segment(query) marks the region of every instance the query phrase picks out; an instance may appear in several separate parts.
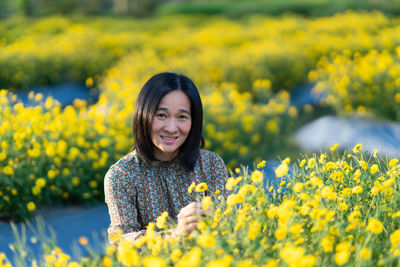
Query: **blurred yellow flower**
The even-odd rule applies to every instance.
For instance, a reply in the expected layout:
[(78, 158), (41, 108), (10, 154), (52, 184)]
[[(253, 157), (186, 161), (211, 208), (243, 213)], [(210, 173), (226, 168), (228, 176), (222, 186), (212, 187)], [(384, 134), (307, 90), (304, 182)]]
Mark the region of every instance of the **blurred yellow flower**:
[(188, 193), (192, 193), (196, 186), (196, 185), (193, 181), (190, 186), (188, 188)]
[(389, 167), (392, 167), (393, 169), (394, 165), (395, 167), (398, 162), (399, 162), (398, 159), (394, 158), (395, 159), (390, 160), (389, 165), (388, 163)]
[(383, 225), (381, 221), (377, 219), (373, 218), (369, 218), (367, 228), (366, 226), (366, 230), (371, 232), (375, 234), (380, 234), (383, 230)]
[(275, 173), (278, 178), (285, 176), (288, 174), (289, 167), (288, 166), (286, 163), (284, 163), (280, 164), (275, 170)]
[(201, 200), (202, 206), (202, 207), (204, 210), (208, 210), (211, 205), (212, 205), (212, 201), (210, 196), (206, 196)]
[(224, 257), (220, 259), (216, 259), (212, 260), (207, 263), (206, 267), (230, 267), (234, 259), (233, 256), (229, 255), (225, 255)]
[(370, 168), (370, 173), (372, 174), (376, 174), (374, 173), (379, 172), (379, 168), (377, 164), (373, 164)]
[[(262, 168), (266, 165), (266, 161), (264, 160), (263, 160), (257, 164), (257, 168)], [(240, 172), (240, 169), (239, 170)]]
[(168, 212), (164, 211), (161, 215), (157, 217), (156, 222), (156, 226), (160, 229), (164, 229), (165, 227), (165, 223), (168, 216)]
[(196, 184), (195, 191), (198, 192), (205, 192), (207, 189), (208, 188), (206, 183), (202, 182), (204, 183), (201, 183), (197, 185)]
[(255, 170), (251, 175), (251, 181), (252, 179), (253, 183), (257, 183), (262, 182), (263, 178), (263, 173), (257, 170)]
[(191, 266), (196, 267), (200, 264), (202, 253), (202, 252), (201, 248), (197, 247), (194, 247), (177, 262), (176, 267), (186, 267)]
[(31, 203), (30, 201), (27, 205), (27, 209), (30, 211), (34, 211), (36, 208), (36, 207), (35, 203), (31, 201)]
[(356, 186), (352, 188), (352, 193), (355, 194), (359, 194), (363, 192), (363, 188), (360, 186)]
[(200, 246), (207, 248), (212, 248), (216, 245), (216, 241), (214, 237), (212, 235), (204, 233), (203, 233), (198, 237), (197, 242)]
[(171, 260), (174, 262), (178, 261), (179, 259), (182, 255), (182, 251), (179, 249), (176, 248), (172, 250), (171, 255)]
[(159, 257), (155, 256), (147, 256), (142, 258), (142, 263), (144, 267), (164, 267), (166, 264), (165, 260)]
[(275, 236), (277, 240), (283, 240), (285, 237), (286, 239), (287, 233), (286, 229), (282, 228), (277, 228), (275, 231)]
[(359, 153), (360, 152), (362, 148), (362, 144), (360, 143), (356, 145), (353, 147), (353, 152), (355, 153)]
[(89, 241), (86, 237), (82, 236), (80, 237), (79, 237), (78, 241), (80, 245), (85, 246), (87, 246), (89, 242)]
[(335, 263), (340, 266), (345, 264), (348, 260), (350, 256), (350, 252), (346, 250), (343, 250), (336, 252), (335, 257)]
[(338, 145), (339, 144), (335, 144), (331, 147), (330, 148), (331, 151), (335, 151), (337, 149)]
[(365, 247), (361, 249), (360, 254), (360, 258), (363, 260), (369, 260), (371, 258), (372, 254), (371, 250), (369, 248)]

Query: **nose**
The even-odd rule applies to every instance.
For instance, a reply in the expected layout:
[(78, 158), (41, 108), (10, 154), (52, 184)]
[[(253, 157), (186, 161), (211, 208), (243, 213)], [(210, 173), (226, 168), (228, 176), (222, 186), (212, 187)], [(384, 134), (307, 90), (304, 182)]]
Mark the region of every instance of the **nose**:
[(176, 123), (174, 119), (171, 119), (167, 120), (167, 121), (165, 125), (164, 130), (170, 133), (175, 133), (177, 131), (177, 127)]

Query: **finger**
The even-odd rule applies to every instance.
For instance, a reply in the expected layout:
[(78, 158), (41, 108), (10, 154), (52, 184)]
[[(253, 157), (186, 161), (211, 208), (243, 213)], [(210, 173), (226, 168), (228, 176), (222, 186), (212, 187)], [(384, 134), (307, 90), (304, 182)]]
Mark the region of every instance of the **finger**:
[(196, 230), (196, 228), (198, 224), (198, 222), (194, 222), (196, 223), (192, 223), (188, 225), (186, 225), (185, 229), (187, 234), (191, 233), (195, 228)]
[(190, 203), (181, 209), (178, 215), (182, 213), (184, 213), (193, 208), (196, 207), (197, 203), (196, 205), (197, 202), (192, 202)]
[(195, 216), (188, 216), (190, 217), (186, 217), (180, 222), (184, 225), (186, 225), (197, 222), (199, 221), (197, 217)]

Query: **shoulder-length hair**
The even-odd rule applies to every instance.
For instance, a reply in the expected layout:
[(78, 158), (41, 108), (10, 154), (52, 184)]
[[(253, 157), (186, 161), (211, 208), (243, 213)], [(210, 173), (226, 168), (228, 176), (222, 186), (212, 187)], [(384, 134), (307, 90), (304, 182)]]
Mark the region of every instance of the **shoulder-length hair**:
[(136, 102), (133, 118), (133, 124), (134, 148), (140, 157), (149, 162), (158, 160), (154, 156), (155, 147), (151, 138), (152, 122), (158, 107), (163, 97), (170, 92), (176, 90), (180, 90), (184, 92), (190, 100), (191, 110), (191, 128), (188, 137), (179, 149), (178, 159), (188, 171), (193, 171), (195, 165), (200, 153), (200, 148), (204, 147), (204, 140), (202, 135), (203, 117), (203, 112), (201, 99), (196, 86), (187, 76), (175, 73), (165, 72), (154, 75), (146, 82), (140, 92)]

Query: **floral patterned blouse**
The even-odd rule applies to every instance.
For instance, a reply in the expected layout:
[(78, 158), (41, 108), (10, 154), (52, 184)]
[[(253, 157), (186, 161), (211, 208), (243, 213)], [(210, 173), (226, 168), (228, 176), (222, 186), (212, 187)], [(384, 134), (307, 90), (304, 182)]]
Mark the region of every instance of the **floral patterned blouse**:
[(195, 200), (196, 196), (194, 193), (189, 194), (187, 189), (193, 181), (197, 184), (203, 182), (207, 183), (208, 187), (206, 194), (220, 190), (222, 194), (226, 196), (225, 184), (227, 177), (227, 173), (225, 165), (223, 161), (216, 153), (201, 149), (199, 158), (197, 161), (193, 172), (187, 172), (177, 159), (168, 162), (158, 161), (149, 163), (140, 158), (135, 151), (128, 154), (111, 166), (105, 177), (104, 185), (105, 189), (105, 201), (108, 206), (111, 223), (108, 229), (108, 235), (111, 242), (113, 242), (112, 236), (122, 230), (126, 239), (133, 240), (144, 234), (148, 223), (155, 222), (157, 218), (162, 212), (167, 211), (170, 217), (176, 220), (178, 214), (180, 210), (191, 202)]

